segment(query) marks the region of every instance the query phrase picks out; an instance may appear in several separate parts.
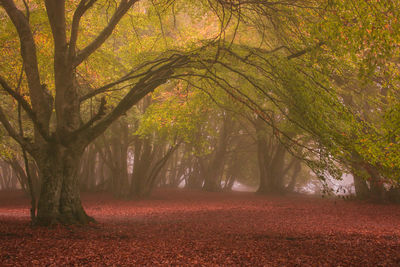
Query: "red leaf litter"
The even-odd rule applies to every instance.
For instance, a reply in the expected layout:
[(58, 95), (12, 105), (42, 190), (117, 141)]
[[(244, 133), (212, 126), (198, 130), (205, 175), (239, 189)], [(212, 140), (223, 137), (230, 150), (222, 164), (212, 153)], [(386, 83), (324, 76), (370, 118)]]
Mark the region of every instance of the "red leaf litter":
[(191, 191), (163, 190), (156, 191), (150, 199), (138, 201), (116, 200), (105, 194), (93, 194), (83, 195), (83, 202), (88, 214), (92, 215), (99, 223), (86, 226), (58, 226), (51, 228), (33, 227), (29, 225), (28, 199), (17, 193), (0, 193), (0, 266), (167, 266), (171, 265), (188, 266), (400, 266), (400, 205), (384, 205), (300, 196), (280, 197), (269, 197), (257, 195), (253, 193), (210, 193)]

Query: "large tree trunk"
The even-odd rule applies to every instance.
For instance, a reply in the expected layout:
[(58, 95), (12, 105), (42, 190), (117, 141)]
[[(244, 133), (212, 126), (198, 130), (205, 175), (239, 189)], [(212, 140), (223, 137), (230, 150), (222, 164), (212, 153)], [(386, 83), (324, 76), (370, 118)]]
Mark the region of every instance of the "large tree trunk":
[[(283, 145), (276, 141), (275, 145), (268, 144), (265, 137), (260, 136), (258, 142), (257, 142), (259, 170), (260, 172), (260, 184), (257, 192), (262, 194), (275, 193), (283, 193), (285, 188), (284, 187), (284, 178), (286, 174), (291, 167), (290, 165), (285, 167), (285, 161), (286, 149)], [(271, 139), (269, 142), (273, 142)]]
[[(201, 168), (206, 169), (203, 173), (205, 173), (203, 189), (204, 191), (215, 192), (221, 191), (221, 177), (223, 170), (224, 161), (225, 161), (223, 157), (218, 157), (216, 156), (211, 158), (212, 162), (206, 167), (204, 166)], [(204, 163), (201, 164), (204, 165)]]
[(62, 147), (61, 145), (54, 145), (53, 147), (49, 147), (46, 151), (37, 161), (42, 182), (42, 186), (38, 206), (37, 223), (40, 225), (51, 225), (57, 223), (67, 224), (78, 223), (84, 224), (94, 220), (86, 214), (81, 204), (79, 189), (79, 183), (77, 174), (81, 157), (83, 153), (81, 149), (74, 149)]
[[(383, 185), (381, 177), (378, 170), (373, 166), (365, 162), (358, 154), (354, 152), (352, 156), (352, 172), (354, 180), (354, 184), (356, 196), (361, 199), (368, 199), (376, 202), (380, 202), (386, 200), (386, 191)], [(368, 187), (367, 180), (370, 182)]]
[(383, 184), (383, 180), (379, 173), (379, 172), (374, 166), (368, 165), (367, 164), (366, 169), (367, 171), (370, 176), (370, 190), (371, 200), (375, 201), (376, 202), (381, 202), (386, 200), (386, 189), (385, 189)]

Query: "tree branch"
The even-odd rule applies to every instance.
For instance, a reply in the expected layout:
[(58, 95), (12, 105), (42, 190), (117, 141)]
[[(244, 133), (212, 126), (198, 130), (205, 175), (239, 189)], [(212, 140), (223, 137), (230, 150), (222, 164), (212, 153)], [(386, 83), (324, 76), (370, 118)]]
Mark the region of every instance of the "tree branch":
[(70, 36), (69, 45), (68, 57), (71, 61), (75, 58), (76, 48), (76, 44), (78, 37), (79, 26), (80, 20), (87, 10), (90, 9), (97, 0), (81, 0), (77, 8), (74, 13), (71, 28), (71, 32)]
[(112, 33), (116, 26), (132, 5), (140, 0), (122, 0), (110, 20), (108, 24), (92, 42), (86, 47), (77, 54), (75, 58), (74, 67), (76, 67), (82, 63), (86, 59), (102, 45), (108, 38)]
[(33, 35), (30, 29), (29, 23), (27, 18), (15, 5), (14, 0), (0, 0), (0, 2), (14, 25), (16, 29), (20, 39), (21, 51), (21, 55), (24, 61), (25, 66), (25, 70), (28, 77), (28, 81), (36, 85), (34, 86), (40, 87), (40, 82), (39, 73), (37, 65), (36, 51), (36, 47), (34, 42)]
[(102, 118), (106, 113), (106, 101), (105, 97), (101, 97), (101, 102), (97, 113), (87, 122), (83, 125), (77, 130), (73, 132), (71, 139), (75, 139), (79, 134), (80, 133), (91, 127), (94, 123)]
[(151, 169), (151, 171), (149, 175), (149, 179), (147, 181), (147, 185), (146, 187), (148, 192), (145, 193), (148, 193), (152, 189), (156, 181), (156, 179), (161, 170), (165, 165), (173, 153), (175, 152), (182, 142), (178, 142), (180, 143), (175, 144), (170, 147), (165, 155), (157, 162), (155, 164)]
[(137, 82), (119, 103), (116, 107), (99, 122), (91, 128), (87, 129), (82, 133), (83, 141), (85, 142), (89, 142), (93, 140), (106, 130), (108, 126), (126, 112), (134, 105), (145, 96), (152, 91), (162, 84), (164, 84), (172, 75), (175, 69), (190, 62), (189, 56), (179, 56), (172, 60), (168, 63), (158, 68), (151, 71)]
[[(122, 77), (115, 81), (108, 84), (102, 86), (96, 89), (85, 95), (80, 98), (80, 102), (82, 102), (95, 96), (104, 92), (113, 87), (129, 80), (130, 80), (144, 76), (150, 72), (155, 68), (163, 63), (166, 63), (178, 55), (174, 54), (169, 57), (146, 62), (140, 65), (132, 70)], [(131, 75), (142, 69), (152, 64), (153, 64), (149, 69), (141, 73), (135, 74), (137, 75)]]
[(6, 130), (10, 137), (11, 137), (17, 142), (25, 149), (29, 152), (31, 153), (33, 150), (33, 145), (25, 139), (20, 135), (18, 133), (12, 126), (9, 122), (7, 118), (4, 113), (3, 109), (0, 106), (0, 121)]
[(305, 49), (299, 51), (295, 53), (288, 56), (287, 57), (288, 60), (292, 60), (291, 59), (297, 58), (311, 51), (316, 48), (318, 48), (325, 44), (325, 42), (324, 41), (320, 41), (318, 44), (313, 47), (309, 47)]
[(56, 76), (62, 74), (57, 70), (64, 67), (66, 62), (66, 56), (67, 46), (66, 33), (65, 10), (65, 3), (60, 3), (56, 1), (52, 0), (46, 0), (45, 2), (46, 10), (49, 21), (51, 27), (54, 43), (54, 62), (55, 74)]
[[(246, 49), (250, 51), (249, 55), (248, 55), (244, 58), (245, 62), (250, 56), (255, 54), (255, 52), (263, 54), (272, 54), (279, 51), (280, 50), (284, 49), (288, 51), (289, 52), (291, 52), (289, 47), (285, 45), (280, 46), (270, 50), (268, 50), (264, 48), (254, 47), (243, 45), (238, 45), (238, 47), (241, 47)], [(309, 52), (326, 44), (326, 42), (324, 41), (319, 41), (315, 46), (309, 47), (306, 48), (293, 53), (285, 57), (289, 60), (300, 57), (301, 56)], [(227, 52), (234, 53), (234, 52), (226, 48), (222, 48)]]
[(14, 98), (17, 102), (21, 104), (21, 105), (24, 109), (30, 118), (32, 119), (32, 116), (36, 116), (35, 115), (29, 103), (18, 93), (12, 89), (1, 75), (0, 76), (0, 84), (7, 93)]
[(20, 51), (23, 61), (25, 73), (26, 75), (33, 109), (40, 115), (37, 119), (42, 122), (43, 126), (47, 128), (48, 119), (51, 117), (47, 114), (51, 113), (48, 106), (47, 95), (44, 88), (41, 84), (36, 53), (36, 47), (31, 29), (27, 18), (22, 11), (17, 8), (13, 0), (0, 0), (0, 3), (4, 8), (7, 14), (16, 28), (20, 41), (21, 50)]
[(18, 93), (12, 89), (4, 79), (4, 78), (0, 76), (0, 84), (6, 92), (16, 100), (22, 107), (29, 117), (33, 123), (37, 128), (39, 132), (45, 140), (48, 140), (49, 138), (48, 134), (46, 132), (43, 128), (43, 127), (37, 118), (36, 114), (32, 109), (29, 103)]

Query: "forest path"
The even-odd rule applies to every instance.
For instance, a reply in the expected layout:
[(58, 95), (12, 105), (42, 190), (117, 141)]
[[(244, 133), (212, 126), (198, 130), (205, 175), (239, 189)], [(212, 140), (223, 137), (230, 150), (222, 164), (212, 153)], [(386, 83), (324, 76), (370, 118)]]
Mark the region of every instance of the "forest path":
[(296, 196), (283, 197), (275, 196), (262, 196), (251, 193), (208, 193), (195, 191), (161, 190), (155, 192), (150, 199), (136, 201), (116, 200), (106, 194), (83, 194), (83, 202), (88, 214), (95, 217), (100, 223), (83, 227), (57, 227), (50, 229), (29, 227), (28, 199), (14, 193), (0, 193), (0, 266), (31, 266), (90, 265), (94, 266), (165, 265), (280, 266), (400, 266), (400, 205), (382, 205), (359, 202)]

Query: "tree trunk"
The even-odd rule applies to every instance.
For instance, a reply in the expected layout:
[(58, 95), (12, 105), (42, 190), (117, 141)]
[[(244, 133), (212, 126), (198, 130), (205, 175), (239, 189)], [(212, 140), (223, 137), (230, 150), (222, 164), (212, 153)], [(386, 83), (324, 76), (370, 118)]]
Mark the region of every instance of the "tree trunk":
[(365, 179), (364, 179), (357, 174), (353, 172), (354, 185), (356, 197), (360, 199), (367, 199), (370, 195), (370, 191), (366, 182)]
[(13, 170), (14, 174), (17, 178), (21, 186), (21, 187), (25, 193), (28, 193), (29, 189), (27, 174), (26, 173), (22, 166), (21, 166), (19, 161), (15, 158), (13, 158), (13, 159), (9, 161), (9, 163)]
[(37, 161), (42, 182), (41, 192), (38, 204), (37, 224), (42, 225), (50, 225), (58, 223), (67, 224), (77, 223), (84, 224), (94, 220), (86, 214), (81, 204), (79, 189), (79, 183), (77, 174), (81, 157), (83, 152), (79, 149), (66, 148), (56, 144), (52, 147), (47, 148), (46, 153), (40, 156)]
[[(207, 169), (205, 169), (204, 185), (203, 188), (206, 191), (216, 192), (221, 190), (221, 178), (224, 171), (227, 149), (229, 141), (229, 135), (231, 131), (232, 121), (229, 115), (225, 115), (219, 135), (218, 140), (215, 146), (215, 150), (211, 156), (210, 154), (210, 159), (208, 163)], [(205, 161), (200, 161), (203, 169), (205, 168)]]
[[(216, 192), (221, 191), (221, 177), (223, 170), (225, 160), (223, 156), (219, 157), (215, 155), (216, 156), (212, 157), (212, 162), (209, 164), (205, 173), (204, 181), (203, 190), (211, 192)], [(204, 169), (207, 167), (203, 167)]]
[(255, 124), (257, 147), (257, 156), (259, 171), (259, 186), (256, 192), (262, 194), (268, 193), (270, 189), (270, 185), (269, 183), (270, 179), (269, 175), (268, 170), (270, 159), (270, 146), (265, 132), (264, 125), (261, 119), (257, 119)]
[(203, 184), (204, 178), (203, 171), (200, 165), (199, 158), (198, 159), (197, 157), (193, 159), (193, 165), (189, 174), (185, 182), (185, 188), (192, 189), (201, 189)]
[(276, 143), (277, 148), (272, 161), (270, 165), (268, 166), (270, 167), (268, 171), (270, 172), (271, 182), (271, 192), (276, 193), (282, 193), (284, 190), (284, 186), (283, 184), (285, 175), (286, 175), (284, 170), (285, 164), (285, 160), (286, 148), (278, 141), (277, 145)]
[(378, 170), (373, 166), (367, 164), (366, 169), (367, 171), (370, 176), (370, 193), (372, 201), (381, 202), (386, 200), (386, 189), (384, 188), (383, 181), (380, 175)]
[(298, 177), (300, 173), (302, 168), (301, 164), (301, 160), (299, 159), (294, 159), (295, 163), (294, 163), (292, 175), (290, 179), (290, 181), (287, 186), (286, 189), (287, 192), (294, 192), (296, 184), (297, 178)]

